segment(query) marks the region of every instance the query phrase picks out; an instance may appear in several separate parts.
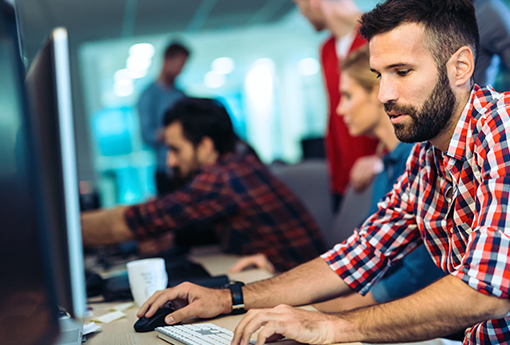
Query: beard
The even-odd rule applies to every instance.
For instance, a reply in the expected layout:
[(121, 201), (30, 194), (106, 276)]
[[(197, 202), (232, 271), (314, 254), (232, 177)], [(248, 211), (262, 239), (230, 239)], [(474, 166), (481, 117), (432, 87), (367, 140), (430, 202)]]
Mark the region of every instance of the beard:
[(172, 169), (172, 180), (173, 188), (174, 190), (178, 190), (180, 189), (190, 181), (196, 174), (196, 172), (191, 172), (186, 175), (182, 174), (181, 170), (177, 167), (173, 168)]
[(192, 158), (192, 163), (189, 171), (186, 175), (182, 171), (178, 166), (172, 168), (172, 177), (173, 189), (176, 190), (180, 189), (190, 181), (200, 172), (197, 154), (195, 152)]
[(400, 105), (396, 103), (388, 102), (384, 104), (385, 111), (409, 115), (412, 121), (409, 125), (404, 123), (393, 124), (396, 136), (401, 142), (412, 143), (419, 142), (433, 139), (444, 129), (452, 116), (456, 106), (457, 101), (449, 82), (445, 65), (438, 68), (438, 81), (427, 99), (420, 110), (411, 105)]

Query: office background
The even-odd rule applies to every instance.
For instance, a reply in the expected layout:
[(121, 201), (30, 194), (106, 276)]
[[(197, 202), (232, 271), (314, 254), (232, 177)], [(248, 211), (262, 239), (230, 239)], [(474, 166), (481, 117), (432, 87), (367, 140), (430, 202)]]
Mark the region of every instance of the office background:
[[(237, 134), (253, 146), (266, 164), (278, 160), (293, 164), (302, 158), (301, 139), (323, 137), (327, 119), (326, 99), (318, 58), (319, 46), (329, 33), (316, 33), (311, 26), (300, 14), (291, 0), (86, 0), (11, 0), (17, 7), (26, 64), (30, 63), (45, 37), (54, 26), (66, 26), (70, 32), (71, 60), (80, 190), (83, 195), (98, 193), (103, 207), (142, 202), (155, 194), (154, 182), (155, 156), (141, 140), (136, 104), (142, 91), (159, 75), (164, 47), (172, 40), (178, 40), (190, 48), (192, 55), (177, 81), (177, 86), (190, 96), (220, 98), (229, 108)], [(508, 74), (504, 70), (497, 77), (496, 90), (508, 89)], [(364, 11), (371, 10), (377, 0), (357, 0), (358, 6)], [(499, 70), (495, 61), (495, 73)]]

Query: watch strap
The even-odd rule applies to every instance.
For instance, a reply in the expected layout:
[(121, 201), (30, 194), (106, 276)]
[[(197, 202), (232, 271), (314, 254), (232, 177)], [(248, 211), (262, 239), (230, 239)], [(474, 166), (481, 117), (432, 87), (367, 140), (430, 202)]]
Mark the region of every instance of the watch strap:
[(244, 283), (240, 282), (230, 282), (228, 286), (230, 290), (231, 294), (232, 302), (232, 310), (231, 314), (234, 315), (245, 313), (246, 311), (244, 308), (244, 303), (243, 299), (242, 286), (244, 286)]

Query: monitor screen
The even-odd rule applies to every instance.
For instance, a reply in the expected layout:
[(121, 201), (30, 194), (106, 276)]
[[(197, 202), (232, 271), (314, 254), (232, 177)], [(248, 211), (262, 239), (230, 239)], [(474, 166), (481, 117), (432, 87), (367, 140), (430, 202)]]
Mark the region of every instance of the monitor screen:
[(58, 27), (52, 33), (32, 63), (26, 79), (32, 110), (32, 121), (35, 131), (34, 137), (37, 145), (38, 164), (40, 165), (43, 190), (44, 207), (53, 262), (55, 287), (57, 292), (59, 306), (63, 307), (78, 320), (84, 316), (86, 305), (86, 299), (80, 219), (78, 183), (76, 161), (68, 45), (67, 30)]
[(47, 244), (41, 206), (42, 202), (36, 160), (36, 153), (23, 82), (24, 75), (17, 36), (14, 12), (11, 6), (0, 0), (0, 184), (0, 345), (19, 345), (53, 344), (58, 335), (58, 310), (56, 306), (54, 290), (51, 285), (49, 251)]

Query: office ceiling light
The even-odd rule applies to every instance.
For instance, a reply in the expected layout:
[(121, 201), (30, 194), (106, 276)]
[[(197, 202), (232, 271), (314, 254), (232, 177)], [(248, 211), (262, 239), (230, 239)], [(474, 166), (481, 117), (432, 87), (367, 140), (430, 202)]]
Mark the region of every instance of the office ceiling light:
[(135, 55), (130, 55), (127, 60), (126, 64), (128, 69), (132, 71), (140, 71), (147, 70), (150, 66), (152, 62), (152, 59), (145, 56)]
[(147, 70), (143, 70), (137, 71), (126, 69), (122, 69), (117, 71), (114, 75), (114, 79), (116, 82), (120, 80), (127, 79), (136, 79), (141, 78), (147, 75)]
[(134, 86), (132, 80), (128, 79), (123, 79), (116, 82), (115, 83), (113, 89), (114, 94), (119, 97), (125, 97), (131, 95), (134, 91)]
[(122, 69), (115, 72), (114, 77), (115, 82), (126, 79), (132, 79), (131, 73), (132, 72), (126, 69)]
[(254, 67), (263, 66), (264, 66), (272, 73), (274, 72), (275, 68), (275, 63), (272, 59), (268, 58), (260, 58), (254, 62)]
[(222, 74), (215, 71), (209, 71), (204, 77), (204, 83), (207, 87), (212, 88), (218, 88), (224, 85), (226, 80), (225, 76)]
[(129, 55), (135, 55), (139, 56), (144, 57), (147, 59), (151, 59), (154, 55), (155, 53), (155, 49), (153, 45), (149, 43), (140, 43), (134, 45), (130, 47), (129, 51)]
[(318, 73), (320, 69), (320, 66), (318, 61), (314, 58), (303, 58), (298, 64), (298, 70), (300, 74), (306, 76), (310, 76)]
[(227, 74), (231, 73), (234, 69), (235, 68), (235, 64), (233, 59), (228, 57), (221, 57), (214, 60), (211, 65), (212, 70), (218, 73), (223, 74)]

